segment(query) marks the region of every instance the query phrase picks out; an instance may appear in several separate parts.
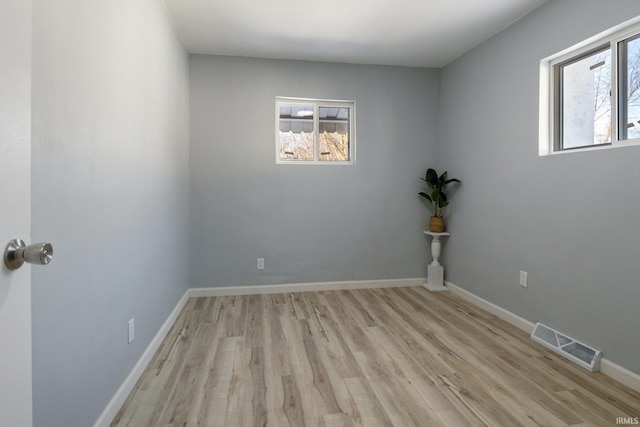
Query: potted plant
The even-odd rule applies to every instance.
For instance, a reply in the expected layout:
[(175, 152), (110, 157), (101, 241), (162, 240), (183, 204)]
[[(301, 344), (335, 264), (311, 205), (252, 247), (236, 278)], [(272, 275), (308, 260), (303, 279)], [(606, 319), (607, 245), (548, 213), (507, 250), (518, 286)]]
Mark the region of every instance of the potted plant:
[(446, 171), (440, 175), (433, 169), (429, 168), (426, 173), (425, 178), (420, 178), (425, 181), (431, 190), (431, 194), (421, 192), (417, 193), (433, 205), (433, 215), (430, 220), (429, 225), (429, 230), (432, 232), (444, 232), (443, 210), (449, 203), (445, 191), (445, 187), (449, 184), (454, 182), (461, 183), (461, 181), (457, 179), (447, 179), (447, 171)]

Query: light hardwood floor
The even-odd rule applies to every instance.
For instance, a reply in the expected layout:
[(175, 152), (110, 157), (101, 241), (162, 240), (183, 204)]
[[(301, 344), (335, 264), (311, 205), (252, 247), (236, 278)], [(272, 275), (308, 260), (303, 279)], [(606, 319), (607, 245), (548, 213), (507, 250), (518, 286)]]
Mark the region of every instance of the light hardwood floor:
[(640, 394), (600, 374), (591, 374), (531, 341), (527, 334), (449, 293), (432, 294), (421, 288), (394, 288), (386, 289), (297, 293), (274, 295), (191, 298), (111, 426), (483, 426), (614, 426), (618, 417), (640, 417)]

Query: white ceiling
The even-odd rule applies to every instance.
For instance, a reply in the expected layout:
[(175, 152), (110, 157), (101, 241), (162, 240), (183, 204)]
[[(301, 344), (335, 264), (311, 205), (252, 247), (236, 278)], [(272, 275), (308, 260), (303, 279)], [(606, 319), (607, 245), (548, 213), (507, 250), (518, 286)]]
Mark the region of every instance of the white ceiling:
[(369, 64), (432, 67), (441, 67), (500, 31), (547, 1), (543, 0), (274, 0), (165, 0), (188, 51), (192, 53)]

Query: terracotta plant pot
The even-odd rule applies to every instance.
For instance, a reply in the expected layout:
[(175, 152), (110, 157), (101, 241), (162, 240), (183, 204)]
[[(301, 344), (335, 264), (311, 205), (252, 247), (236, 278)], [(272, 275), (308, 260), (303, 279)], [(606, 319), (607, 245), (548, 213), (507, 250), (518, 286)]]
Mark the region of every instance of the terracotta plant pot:
[(429, 224), (429, 230), (432, 232), (444, 232), (444, 222), (442, 217), (431, 216)]

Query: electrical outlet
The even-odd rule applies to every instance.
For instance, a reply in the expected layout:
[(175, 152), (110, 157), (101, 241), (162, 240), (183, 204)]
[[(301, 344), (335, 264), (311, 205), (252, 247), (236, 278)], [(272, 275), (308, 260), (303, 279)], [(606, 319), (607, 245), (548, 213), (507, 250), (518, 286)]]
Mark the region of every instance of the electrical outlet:
[(265, 262), (264, 258), (257, 258), (257, 269), (260, 270), (264, 270)]
[(520, 271), (520, 280), (519, 282), (521, 287), (528, 287), (528, 273), (524, 271)]
[(133, 318), (128, 321), (128, 343), (130, 344), (134, 339), (135, 334), (134, 327), (134, 320)]

